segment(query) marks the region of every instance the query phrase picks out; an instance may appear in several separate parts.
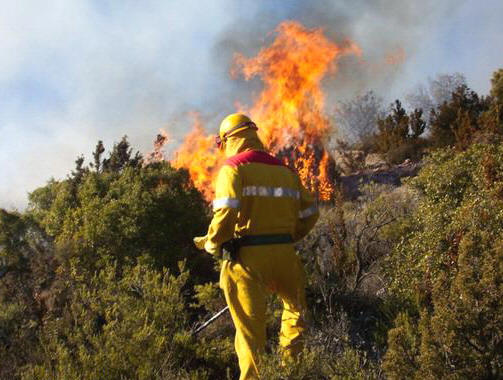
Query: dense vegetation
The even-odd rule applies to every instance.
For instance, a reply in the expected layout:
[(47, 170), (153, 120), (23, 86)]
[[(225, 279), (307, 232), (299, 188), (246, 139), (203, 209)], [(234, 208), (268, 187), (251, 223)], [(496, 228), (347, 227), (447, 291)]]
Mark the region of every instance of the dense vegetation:
[[(362, 186), (359, 199), (346, 200), (339, 191), (334, 205), (324, 205), (322, 216), (313, 232), (297, 247), (309, 273), (308, 298), (311, 313), (305, 351), (296, 365), (282, 366), (276, 352), (280, 304), (273, 296), (269, 301), (269, 344), (261, 365), (265, 379), (392, 379), (423, 378), (428, 379), (503, 378), (503, 234), (503, 69), (493, 75), (491, 95), (481, 98), (456, 77), (450, 82), (460, 84), (446, 98), (439, 95), (422, 100), (428, 107), (407, 109), (398, 100), (384, 113), (372, 93), (344, 106), (345, 115), (362, 128), (347, 141), (352, 148), (381, 153), (390, 163), (411, 159), (424, 161), (419, 175), (398, 188), (374, 184)], [(224, 306), (214, 262), (192, 246), (192, 237), (204, 233), (210, 214), (208, 206), (191, 182), (186, 171), (173, 169), (168, 163), (145, 164), (124, 139), (115, 145), (105, 159), (103, 143), (98, 143), (89, 166), (79, 157), (74, 171), (63, 181), (52, 181), (30, 194), (30, 204), (24, 213), (0, 210), (0, 379), (215, 379), (236, 378), (238, 371), (233, 348), (233, 326), (225, 316), (195, 338), (192, 333), (193, 326)], [(370, 109), (375, 114), (355, 116)]]

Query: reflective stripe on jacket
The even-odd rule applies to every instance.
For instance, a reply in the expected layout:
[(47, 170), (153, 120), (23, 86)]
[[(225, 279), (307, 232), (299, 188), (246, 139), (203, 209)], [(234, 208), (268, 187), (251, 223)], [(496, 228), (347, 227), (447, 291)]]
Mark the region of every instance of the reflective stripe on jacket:
[(212, 253), (218, 253), (218, 247), (224, 242), (234, 237), (250, 235), (275, 234), (291, 234), (295, 241), (305, 236), (314, 225), (319, 215), (315, 199), (302, 185), (297, 174), (286, 166), (280, 161), (266, 152), (259, 150), (247, 150), (229, 158), (220, 170), (216, 182), (216, 195), (213, 204), (214, 216), (209, 228), (207, 247), (211, 247)]

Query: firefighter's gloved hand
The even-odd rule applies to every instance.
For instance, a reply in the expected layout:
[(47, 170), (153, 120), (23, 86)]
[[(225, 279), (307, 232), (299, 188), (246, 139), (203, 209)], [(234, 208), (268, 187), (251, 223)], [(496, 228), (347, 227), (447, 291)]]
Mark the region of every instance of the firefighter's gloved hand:
[(208, 241), (207, 236), (202, 236), (198, 237), (194, 237), (193, 240), (196, 247), (201, 250), (204, 250), (209, 253), (217, 257), (221, 255), (219, 246), (216, 246), (212, 243)]
[(220, 246), (216, 245), (213, 243), (209, 241), (206, 241), (204, 245), (204, 247), (205, 251), (212, 255), (216, 257), (221, 257), (221, 251)]
[(201, 236), (197, 237), (194, 237), (193, 240), (195, 245), (198, 249), (203, 250), (205, 249), (205, 244), (207, 241), (207, 236)]

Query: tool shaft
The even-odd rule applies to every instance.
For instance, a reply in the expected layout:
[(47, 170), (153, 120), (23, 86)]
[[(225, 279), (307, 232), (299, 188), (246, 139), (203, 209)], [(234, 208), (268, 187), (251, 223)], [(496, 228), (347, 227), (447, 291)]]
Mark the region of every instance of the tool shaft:
[(229, 308), (227, 305), (225, 308), (221, 310), (200, 326), (195, 330), (193, 334), (195, 335), (199, 333), (199, 332), (203, 330), (212, 323), (216, 320), (228, 310)]

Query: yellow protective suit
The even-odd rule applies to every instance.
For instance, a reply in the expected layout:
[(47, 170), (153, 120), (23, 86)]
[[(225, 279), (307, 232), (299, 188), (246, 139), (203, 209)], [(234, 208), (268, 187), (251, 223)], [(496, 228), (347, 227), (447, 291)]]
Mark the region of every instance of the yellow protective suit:
[[(214, 215), (206, 237), (199, 241), (209, 253), (219, 255), (221, 244), (235, 237), (254, 235), (289, 234), (297, 241), (306, 235), (314, 225), (319, 215), (315, 200), (303, 187), (297, 175), (274, 158), (266, 153), (255, 131), (247, 129), (226, 140), (225, 153), (229, 158), (220, 170), (216, 185), (216, 196), (213, 203)], [(265, 315), (266, 309), (266, 296), (268, 291), (278, 294), (284, 305), (280, 335), (280, 345), (285, 356), (295, 356), (302, 348), (301, 335), (304, 329), (304, 319), (306, 310), (305, 291), (305, 273), (300, 260), (291, 243), (241, 247), (237, 261), (224, 261), (221, 269), (220, 282), (236, 329), (235, 346), (241, 372), (240, 380), (259, 378), (258, 357), (265, 347), (266, 335)]]

